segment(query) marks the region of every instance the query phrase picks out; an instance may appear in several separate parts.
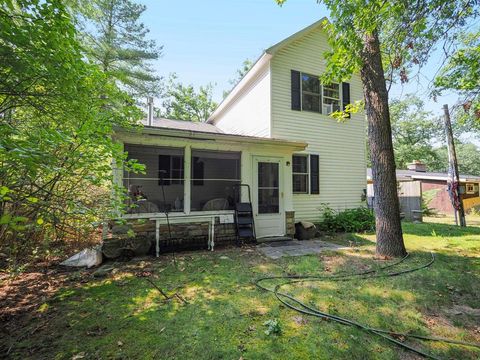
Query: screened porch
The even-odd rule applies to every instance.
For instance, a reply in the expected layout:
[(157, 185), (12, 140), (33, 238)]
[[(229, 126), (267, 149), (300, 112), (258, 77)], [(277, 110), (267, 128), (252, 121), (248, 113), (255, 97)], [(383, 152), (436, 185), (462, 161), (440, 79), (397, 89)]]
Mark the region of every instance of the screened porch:
[(237, 185), (241, 182), (240, 166), (241, 158), (241, 152), (225, 151), (218, 151), (184, 148), (135, 145), (125, 144), (124, 149), (128, 154), (128, 159), (135, 159), (146, 166), (145, 174), (135, 174), (123, 171), (123, 183), (128, 193), (127, 203), (128, 207), (127, 213), (132, 214), (157, 213), (185, 213), (228, 210), (233, 210), (235, 203), (238, 199), (239, 193)]

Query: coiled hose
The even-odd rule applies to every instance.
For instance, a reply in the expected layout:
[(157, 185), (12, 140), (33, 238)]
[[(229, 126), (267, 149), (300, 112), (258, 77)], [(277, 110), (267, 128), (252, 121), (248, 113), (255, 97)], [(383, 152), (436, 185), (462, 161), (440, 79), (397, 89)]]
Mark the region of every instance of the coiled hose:
[[(310, 306), (302, 302), (288, 293), (280, 291), (281, 288), (287, 285), (306, 282), (319, 281), (348, 281), (357, 278), (380, 278), (397, 276), (413, 272), (430, 267), (435, 262), (435, 255), (431, 253), (431, 258), (429, 262), (420, 266), (399, 271), (393, 272), (384, 272), (384, 270), (398, 265), (406, 260), (410, 256), (408, 254), (397, 262), (378, 268), (354, 273), (341, 272), (331, 276), (311, 275), (297, 275), (267, 276), (256, 279), (254, 283), (259, 288), (265, 291), (274, 293), (277, 299), (285, 306), (300, 313), (334, 321), (342, 324), (356, 327), (364, 331), (374, 334), (407, 350), (420, 355), (426, 358), (439, 359), (438, 357), (406, 344), (393, 337), (415, 338), (421, 340), (441, 342), (480, 348), (480, 344), (461, 341), (446, 338), (426, 336), (408, 333), (399, 333), (381, 329), (373, 328), (355, 321), (321, 311)], [(265, 287), (262, 282), (270, 280), (286, 280), (272, 288)]]

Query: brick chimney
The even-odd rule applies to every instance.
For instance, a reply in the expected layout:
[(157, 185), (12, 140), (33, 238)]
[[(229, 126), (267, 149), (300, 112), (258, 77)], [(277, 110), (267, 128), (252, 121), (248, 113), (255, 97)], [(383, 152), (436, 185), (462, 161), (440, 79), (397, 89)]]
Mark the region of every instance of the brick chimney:
[(407, 169), (412, 171), (419, 172), (426, 172), (426, 165), (420, 161), (418, 160), (414, 160), (412, 163), (408, 164), (407, 165)]

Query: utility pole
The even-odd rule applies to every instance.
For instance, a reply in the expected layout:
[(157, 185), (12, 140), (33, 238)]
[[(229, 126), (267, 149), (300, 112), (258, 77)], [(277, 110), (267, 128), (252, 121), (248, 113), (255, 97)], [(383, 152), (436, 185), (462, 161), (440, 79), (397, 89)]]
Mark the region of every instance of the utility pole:
[(461, 199), (458, 166), (453, 135), (449, 111), (448, 105), (446, 103), (443, 107), (444, 113), (445, 133), (446, 131), (448, 154), (448, 159), (449, 163), (448, 172), (447, 188), (451, 199), (455, 214), (455, 218), (456, 224), (465, 227), (466, 225), (464, 209), (463, 204), (463, 200)]

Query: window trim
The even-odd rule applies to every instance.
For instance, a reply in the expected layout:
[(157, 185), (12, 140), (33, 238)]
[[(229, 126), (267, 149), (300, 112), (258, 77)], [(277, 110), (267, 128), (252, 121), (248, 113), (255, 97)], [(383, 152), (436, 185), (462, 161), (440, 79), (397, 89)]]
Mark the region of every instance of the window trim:
[[(475, 184), (473, 183), (466, 183), (465, 188), (465, 193), (471, 195), (476, 193), (475, 188)], [(470, 191), (469, 188), (469, 187), (471, 187)]]
[[(184, 184), (185, 178), (185, 164), (184, 155), (169, 155), (170, 157), (170, 184), (173, 185), (180, 185)], [(174, 158), (179, 159), (179, 163), (181, 164), (179, 168), (175, 168), (174, 165)], [(180, 177), (179, 178), (175, 178), (173, 177), (174, 171), (178, 171), (180, 173)]]
[(322, 105), (321, 103), (322, 109), (322, 113), (323, 113), (328, 116), (329, 115), (333, 113), (335, 111), (333, 111), (329, 113), (324, 113), (323, 110), (323, 106), (325, 105), (329, 105), (324, 102), (324, 98), (325, 99), (337, 100), (338, 102), (339, 111), (341, 110), (342, 104), (342, 92), (341, 85), (342, 84), (333, 82), (327, 85), (331, 85), (334, 84), (338, 86), (338, 98), (335, 98), (330, 96), (326, 96), (324, 93), (325, 89), (323, 84), (321, 84), (322, 92), (322, 101), (321, 99)]
[[(324, 93), (324, 84), (320, 80), (320, 76), (315, 75), (300, 71), (300, 111), (310, 112), (324, 115), (328, 116), (332, 113), (326, 114), (323, 112), (324, 98), (325, 98)], [(303, 96), (304, 92), (303, 88), (303, 81), (302, 76), (305, 75), (312, 77), (316, 77), (319, 79), (319, 90), (320, 90), (319, 94), (307, 91), (304, 91), (308, 95), (319, 96), (319, 111), (309, 110), (305, 110), (303, 107)], [(342, 111), (343, 101), (343, 87), (341, 86), (341, 82), (337, 83), (335, 82), (330, 83), (338, 85), (339, 98), (338, 99), (327, 96), (327, 98), (339, 101), (339, 107)]]
[[(323, 87), (320, 81), (319, 76), (302, 72), (300, 72), (300, 107), (301, 111), (303, 111), (315, 113), (322, 113), (322, 104), (323, 100), (322, 99)], [(303, 88), (303, 75), (308, 75), (306, 76), (317, 78), (319, 82), (319, 93), (316, 93), (308, 91), (304, 91)], [(311, 110), (307, 110), (303, 108), (303, 99), (304, 93), (308, 95), (314, 96), (318, 96), (319, 106), (319, 111)]]
[[(292, 155), (292, 192), (293, 194), (306, 195), (310, 194), (310, 154), (301, 153), (297, 153)], [(302, 157), (306, 158), (306, 163), (307, 171), (306, 173), (302, 173), (294, 172), (293, 169), (293, 157), (296, 157), (294, 156)], [(293, 178), (295, 175), (299, 175), (306, 176), (307, 178), (307, 188), (305, 192), (295, 191), (294, 188), (294, 183)]]
[[(157, 157), (159, 162), (162, 155), (169, 158), (168, 170), (169, 176), (168, 178), (163, 178), (158, 174), (158, 185), (161, 186), (179, 185), (183, 185), (185, 181), (185, 161), (184, 152), (181, 154), (158, 154)], [(180, 168), (174, 167), (174, 157), (179, 158)], [(173, 178), (173, 170), (174, 170), (180, 173), (181, 177), (177, 178)], [(159, 165), (158, 171), (161, 170)]]

